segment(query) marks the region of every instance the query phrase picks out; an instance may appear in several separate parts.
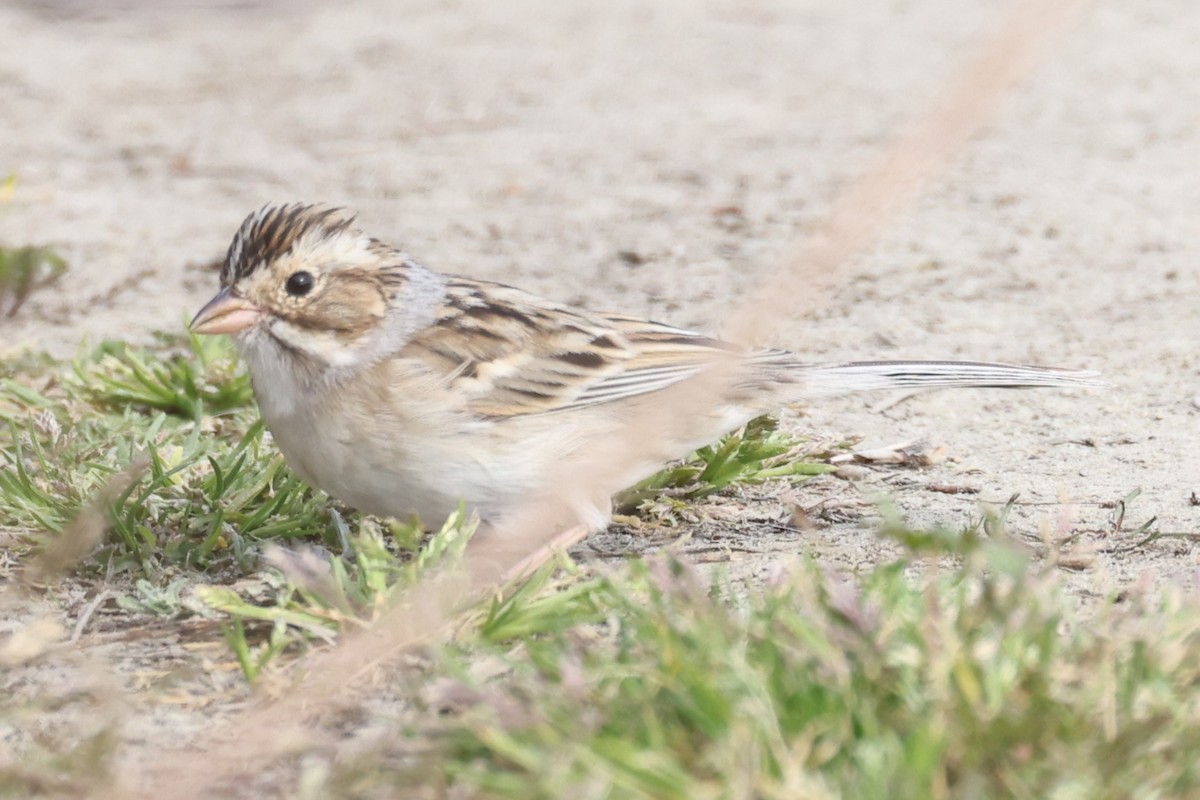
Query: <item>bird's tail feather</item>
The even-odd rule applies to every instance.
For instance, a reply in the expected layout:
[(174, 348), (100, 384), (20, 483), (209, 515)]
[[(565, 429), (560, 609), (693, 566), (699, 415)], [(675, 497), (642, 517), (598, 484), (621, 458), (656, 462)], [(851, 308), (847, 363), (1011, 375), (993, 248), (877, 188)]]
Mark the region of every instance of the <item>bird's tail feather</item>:
[(945, 388), (993, 387), (1014, 388), (1049, 387), (1102, 388), (1108, 386), (1095, 372), (1034, 366), (1014, 365), (999, 363), (952, 361), (876, 361), (835, 364), (811, 364), (805, 369), (804, 396), (817, 397), (878, 390), (915, 390)]

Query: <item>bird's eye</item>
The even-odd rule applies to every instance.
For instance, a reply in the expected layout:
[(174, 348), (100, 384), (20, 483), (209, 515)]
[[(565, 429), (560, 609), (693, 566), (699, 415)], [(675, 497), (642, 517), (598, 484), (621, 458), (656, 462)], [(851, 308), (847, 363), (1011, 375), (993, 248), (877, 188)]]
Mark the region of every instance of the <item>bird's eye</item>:
[(289, 276), (285, 284), (285, 288), (288, 294), (298, 297), (306, 295), (312, 290), (314, 283), (314, 279), (311, 273), (304, 271), (298, 271)]

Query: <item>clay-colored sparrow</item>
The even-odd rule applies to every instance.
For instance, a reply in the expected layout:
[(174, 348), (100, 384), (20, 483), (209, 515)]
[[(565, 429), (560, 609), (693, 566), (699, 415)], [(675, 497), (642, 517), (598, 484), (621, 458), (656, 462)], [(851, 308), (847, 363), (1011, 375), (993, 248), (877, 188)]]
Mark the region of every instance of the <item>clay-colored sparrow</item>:
[(196, 316), (190, 327), (200, 334), (232, 333), (246, 361), (263, 418), (288, 462), (306, 481), (364, 512), (438, 522), (464, 501), (495, 525), (532, 499), (553, 495), (559, 478), (605, 461), (599, 484), (563, 502), (593, 529), (607, 523), (609, 495), (758, 415), (795, 400), (866, 390), (982, 386), (1097, 386), (1092, 373), (988, 363), (896, 361), (813, 365), (784, 350), (753, 350), (655, 322), (564, 306), (504, 285), (434, 272), (405, 253), (357, 230), (352, 216), (337, 208), (295, 204), (267, 206), (249, 216), (233, 239), (220, 274), (222, 290)]

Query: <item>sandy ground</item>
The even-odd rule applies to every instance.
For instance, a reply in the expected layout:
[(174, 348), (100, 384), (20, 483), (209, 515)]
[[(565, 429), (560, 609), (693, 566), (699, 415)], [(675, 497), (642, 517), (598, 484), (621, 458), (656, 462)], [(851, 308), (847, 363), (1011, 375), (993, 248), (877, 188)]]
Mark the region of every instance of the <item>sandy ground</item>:
[[(562, 300), (621, 310), (718, 332), (740, 299), (771, 277), (820, 222), (833, 200), (912, 124), (1013, 7), (1001, 1), (905, 0), (866, 4), (745, 0), (589, 3), (377, 2), (288, 4), (289, 14), (257, 3), (183, 4), (36, 2), (0, 4), (0, 103), (4, 117), (0, 172), (17, 176), (17, 193), (0, 210), (0, 242), (53, 244), (73, 267), (59, 289), (0, 326), (2, 341), (71, 354), (82, 339), (145, 338), (155, 329), (176, 329), (213, 291), (216, 278), (202, 267), (220, 256), (245, 213), (270, 200), (326, 200), (358, 208), (363, 224), (439, 269), (509, 282)], [(886, 491), (916, 524), (960, 524), (979, 513), (979, 501), (1021, 494), (1013, 525), (1029, 533), (1097, 531), (1080, 539), (1091, 551), (1072, 580), (1081, 593), (1105, 595), (1140, 576), (1191, 579), (1200, 553), (1187, 538), (1164, 539), (1124, 553), (1129, 536), (1107, 534), (1112, 502), (1139, 488), (1126, 527), (1155, 517), (1160, 531), (1195, 534), (1198, 522), (1200, 389), (1196, 302), (1200, 294), (1200, 5), (1186, 0), (1093, 3), (1007, 101), (991, 127), (945, 165), (873, 248), (834, 275), (832, 294), (796, 297), (796, 315), (779, 321), (772, 343), (826, 359), (947, 357), (1043, 363), (1099, 369), (1115, 386), (1108, 392), (957, 392), (916, 397), (880, 410), (880, 396), (822, 403), (788, 424), (828, 437), (863, 436), (865, 449), (923, 437), (947, 458), (932, 468), (867, 470), (855, 483), (827, 476), (798, 490), (801, 506), (838, 505), (829, 527), (757, 538), (753, 549), (812, 553), (849, 568), (874, 558), (879, 546), (858, 505)], [(764, 521), (788, 517), (786, 498), (768, 491), (744, 513)], [(747, 558), (749, 569), (768, 569), (775, 553)], [(930, 486), (965, 486), (979, 494), (944, 495)], [(594, 544), (622, 546), (618, 532)]]

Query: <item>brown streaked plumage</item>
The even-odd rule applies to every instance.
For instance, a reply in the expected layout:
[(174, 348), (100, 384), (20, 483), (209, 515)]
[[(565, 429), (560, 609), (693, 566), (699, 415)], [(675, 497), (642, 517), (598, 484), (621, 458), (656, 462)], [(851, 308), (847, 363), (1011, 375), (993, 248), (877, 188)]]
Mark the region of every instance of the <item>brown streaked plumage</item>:
[(320, 208), (310, 205), (297, 203), (288, 205), (267, 206), (244, 221), (231, 243), (220, 273), (222, 287), (232, 285), (255, 270), (289, 255), (298, 241), (311, 233), (326, 239), (347, 231), (355, 219), (340, 208)]
[[(753, 350), (657, 322), (569, 307), (502, 285), (434, 272), (405, 254), (355, 229), (353, 217), (338, 209), (294, 204), (266, 207), (248, 217), (236, 235), (221, 273), (222, 291), (192, 322), (198, 333), (234, 333), (249, 368), (264, 419), (289, 462), (306, 480), (364, 511), (399, 516), (414, 513), (433, 524), (464, 500), (492, 523), (504, 522), (530, 501), (555, 499), (596, 528), (607, 520), (607, 497), (674, 458), (783, 403), (852, 391), (977, 386), (1098, 386), (1092, 373), (977, 362), (875, 362), (810, 365), (786, 350)], [(555, 491), (563, 474), (580, 469), (600, 483)]]

